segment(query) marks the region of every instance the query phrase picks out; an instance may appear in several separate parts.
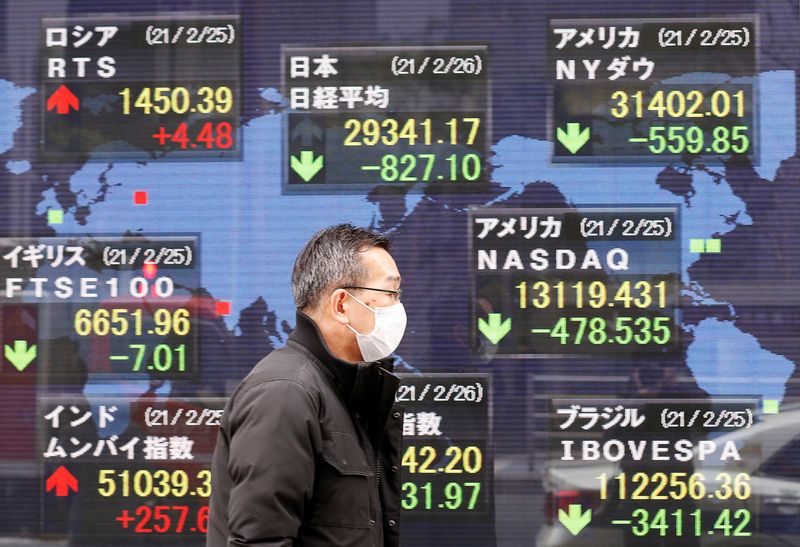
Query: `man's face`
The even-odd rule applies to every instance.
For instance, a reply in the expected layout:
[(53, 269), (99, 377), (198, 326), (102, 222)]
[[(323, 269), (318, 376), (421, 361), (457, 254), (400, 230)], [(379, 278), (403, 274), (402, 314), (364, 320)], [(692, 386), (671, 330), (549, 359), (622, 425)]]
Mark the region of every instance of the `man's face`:
[[(369, 277), (362, 286), (379, 289), (396, 290), (400, 288), (401, 278), (395, 261), (387, 251), (379, 247), (372, 247), (362, 253), (362, 260), (369, 273)], [(352, 298), (347, 298), (344, 303), (350, 322), (350, 326), (363, 335), (371, 333), (375, 325), (375, 314), (360, 304)], [(389, 293), (359, 289), (347, 289), (347, 291), (371, 308), (386, 307), (396, 303), (395, 297)], [(355, 334), (351, 333), (355, 344)]]

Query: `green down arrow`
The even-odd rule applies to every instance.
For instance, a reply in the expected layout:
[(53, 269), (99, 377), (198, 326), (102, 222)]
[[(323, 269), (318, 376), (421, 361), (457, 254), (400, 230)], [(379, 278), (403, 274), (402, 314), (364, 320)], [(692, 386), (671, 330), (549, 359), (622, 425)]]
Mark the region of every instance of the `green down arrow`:
[(322, 155), (315, 158), (313, 151), (301, 151), (299, 160), (296, 156), (291, 156), (291, 167), (305, 182), (309, 182), (323, 167), (324, 163), (324, 156)]
[(578, 504), (570, 504), (567, 512), (562, 509), (559, 509), (559, 520), (564, 527), (573, 535), (578, 535), (591, 521), (592, 517), (592, 513), (591, 509), (588, 509), (584, 512), (581, 511), (581, 506)]
[(481, 333), (494, 344), (497, 344), (511, 329), (511, 318), (507, 318), (504, 322), (500, 313), (490, 313), (488, 317), (488, 322), (481, 318), (478, 319), (478, 327)]
[(4, 354), (7, 360), (21, 373), (36, 357), (37, 353), (36, 345), (31, 345), (29, 348), (26, 340), (16, 340), (13, 347), (7, 344), (4, 347)]
[(588, 127), (581, 130), (579, 123), (568, 123), (566, 132), (562, 128), (557, 128), (557, 137), (560, 143), (573, 154), (579, 151), (590, 138), (590, 130)]

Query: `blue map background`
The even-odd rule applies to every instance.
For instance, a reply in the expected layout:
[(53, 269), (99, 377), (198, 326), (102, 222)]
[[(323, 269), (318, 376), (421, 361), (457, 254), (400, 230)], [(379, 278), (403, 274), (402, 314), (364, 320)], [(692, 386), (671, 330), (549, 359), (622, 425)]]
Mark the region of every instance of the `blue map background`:
[[(75, 196), (75, 205), (66, 208), (65, 223), (53, 226), (58, 234), (103, 233), (191, 233), (201, 225), (203, 286), (213, 297), (232, 301), (232, 313), (225, 318), (228, 329), (234, 330), (241, 312), (263, 297), (279, 323), (294, 324), (294, 310), (289, 283), (294, 256), (313, 233), (323, 227), (342, 222), (374, 227), (420, 244), (419, 227), (437, 221), (421, 202), (443, 206), (466, 224), (464, 207), (438, 203), (433, 197), (411, 193), (390, 199), (356, 195), (286, 196), (280, 192), (282, 116), (278, 111), (251, 120), (243, 127), (244, 149), (252, 152), (242, 162), (185, 164), (165, 158), (150, 162), (143, 151), (141, 162), (109, 164), (89, 161), (69, 178), (69, 189)], [(686, 362), (701, 387), (712, 395), (742, 394), (781, 400), (795, 362), (760, 345), (755, 337), (736, 326), (736, 304), (717, 298), (689, 273), (703, 255), (689, 252), (688, 239), (721, 237), (725, 251), (730, 247), (726, 235), (753, 223), (746, 204), (727, 181), (724, 166), (702, 169), (677, 165), (690, 180), (691, 198), (656, 182), (664, 167), (566, 167), (549, 164), (551, 142), (518, 136), (502, 138), (493, 148), (494, 180), (506, 190), (484, 204), (514, 206), (530, 185), (549, 183), (558, 190), (567, 204), (612, 205), (626, 203), (676, 204), (682, 207), (681, 228), (684, 293), (696, 307), (727, 305), (727, 315), (715, 315), (685, 326), (695, 339), (688, 347)], [(752, 173), (769, 180), (775, 177), (781, 160), (790, 157), (795, 143), (793, 73), (786, 70), (760, 74), (762, 126), (769, 127), (760, 166)], [(63, 209), (53, 188), (45, 189), (35, 212), (43, 216), (51, 209)], [(131, 194), (136, 189), (147, 189), (151, 200), (147, 207), (131, 207)], [(384, 219), (381, 203), (401, 210), (400, 219)], [(410, 292), (415, 292), (417, 269), (405, 267)], [(428, 330), (412, 320), (407, 339)], [(285, 342), (286, 331), (269, 332), (272, 344)], [(273, 89), (262, 91), (266, 100), (281, 100)], [(6, 103), (10, 119), (19, 101)], [(83, 207), (90, 207), (87, 216), (75, 215)], [(12, 87), (21, 98), (24, 91)], [(404, 356), (403, 345), (397, 353)]]

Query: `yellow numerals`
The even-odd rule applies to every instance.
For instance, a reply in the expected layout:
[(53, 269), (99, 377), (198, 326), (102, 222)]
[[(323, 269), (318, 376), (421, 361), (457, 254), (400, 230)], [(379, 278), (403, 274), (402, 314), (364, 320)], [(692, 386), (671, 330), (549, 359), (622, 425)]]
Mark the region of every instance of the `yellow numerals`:
[(98, 494), (104, 497), (148, 497), (152, 496), (161, 497), (181, 497), (188, 496), (209, 497), (211, 490), (211, 470), (201, 470), (194, 476), (198, 484), (192, 488), (189, 473), (184, 470), (138, 470), (134, 472), (126, 470), (101, 469), (98, 475)]
[(130, 115), (135, 109), (147, 115), (152, 114), (177, 114), (194, 113), (209, 114), (213, 113), (222, 114), (230, 112), (234, 105), (234, 95), (231, 87), (223, 86), (214, 88), (207, 86), (200, 87), (193, 93), (188, 87), (167, 87), (144, 87), (137, 93), (131, 88), (125, 88), (118, 93), (123, 98), (122, 107), (124, 115)]
[[(103, 336), (109, 335), (122, 336), (128, 335), (139, 336), (150, 334), (165, 336), (171, 333), (181, 337), (188, 334), (191, 328), (191, 324), (189, 310), (183, 308), (174, 310), (159, 308), (154, 310), (151, 317), (144, 317), (142, 309), (131, 310), (122, 308), (100, 308), (95, 310), (87, 309), (80, 309), (75, 313), (74, 322), (75, 332), (80, 336), (86, 336), (90, 335)], [(148, 328), (151, 322), (153, 327)]]
[(580, 281), (573, 283), (540, 281), (529, 283), (524, 281), (515, 286), (519, 293), (519, 308), (525, 310), (529, 305), (538, 309), (553, 307), (558, 309), (573, 308), (579, 309), (612, 307), (645, 309), (651, 307), (666, 308), (668, 303), (668, 287), (665, 281), (652, 283), (645, 280), (640, 281), (623, 281), (617, 286), (610, 286), (602, 281)]
[(430, 118), (398, 120), (394, 118), (388, 118), (381, 120), (371, 118), (363, 119), (355, 118), (347, 119), (344, 123), (344, 128), (348, 133), (344, 140), (344, 146), (393, 146), (399, 144), (412, 145), (456, 145), (461, 144), (469, 146), (474, 144), (478, 136), (481, 120), (472, 116), (462, 118), (452, 118), (446, 122), (438, 124)]
[(681, 500), (685, 499), (700, 500), (710, 497), (720, 500), (727, 500), (733, 498), (740, 500), (747, 500), (753, 494), (749, 474), (745, 473), (732, 474), (724, 472), (718, 473), (713, 481), (708, 481), (704, 474), (680, 472), (665, 473), (661, 472), (651, 473), (638, 472), (633, 474), (621, 473), (612, 477), (605, 473), (596, 477), (600, 482), (600, 497), (604, 500), (610, 496), (618, 500)]
[(732, 93), (725, 90), (716, 90), (708, 94), (696, 89), (686, 91), (684, 90), (656, 91), (651, 97), (642, 90), (630, 93), (620, 90), (615, 92), (610, 96), (613, 103), (610, 111), (612, 116), (616, 118), (625, 118), (631, 116), (637, 118), (653, 117), (658, 118), (702, 118), (710, 116), (716, 118), (724, 118), (732, 116), (741, 118), (745, 116), (745, 91), (741, 90)]
[(443, 451), (447, 462), (437, 461), (438, 451), (432, 446), (416, 446), (412, 445), (406, 449), (402, 459), (402, 465), (407, 468), (409, 473), (418, 473), (422, 474), (431, 473), (459, 474), (463, 473), (472, 474), (480, 472), (483, 465), (483, 455), (481, 449), (477, 446), (460, 447), (456, 446), (449, 446)]

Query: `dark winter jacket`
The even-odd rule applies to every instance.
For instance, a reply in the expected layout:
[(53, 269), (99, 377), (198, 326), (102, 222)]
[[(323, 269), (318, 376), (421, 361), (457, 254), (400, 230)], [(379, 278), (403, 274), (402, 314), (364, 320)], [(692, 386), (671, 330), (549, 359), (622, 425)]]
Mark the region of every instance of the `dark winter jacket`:
[(401, 410), (393, 403), (400, 379), (392, 373), (392, 359), (354, 365), (335, 358), (328, 351), (313, 321), (298, 311), (297, 324), (285, 348), (273, 351), (258, 363), (233, 393), (224, 411), (213, 461), (207, 547), (257, 546), (264, 547), (395, 547), (399, 546)]

